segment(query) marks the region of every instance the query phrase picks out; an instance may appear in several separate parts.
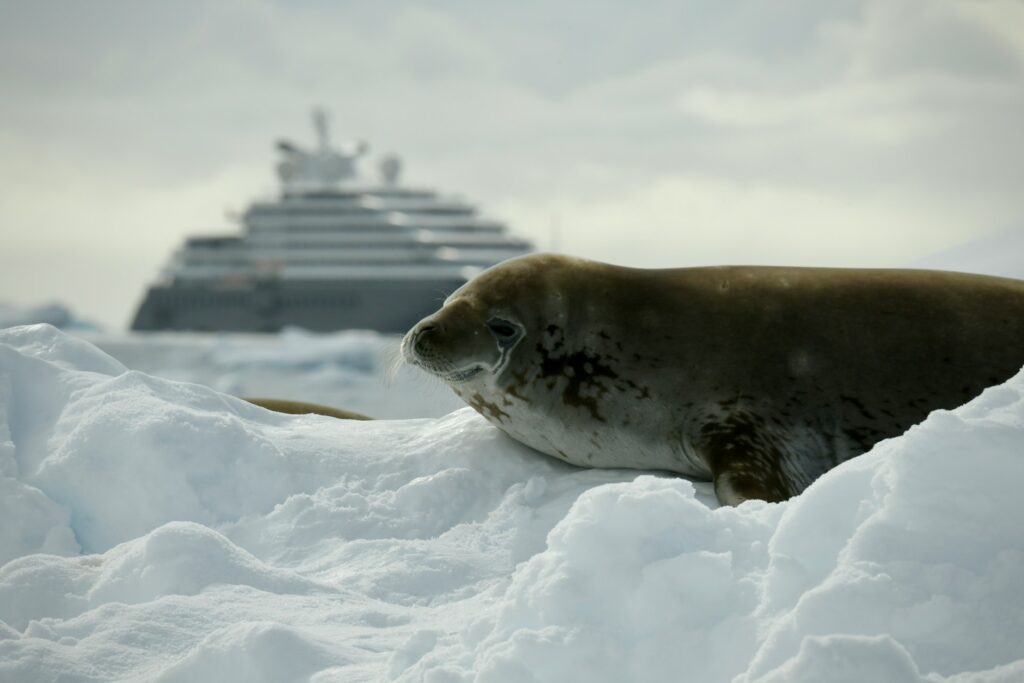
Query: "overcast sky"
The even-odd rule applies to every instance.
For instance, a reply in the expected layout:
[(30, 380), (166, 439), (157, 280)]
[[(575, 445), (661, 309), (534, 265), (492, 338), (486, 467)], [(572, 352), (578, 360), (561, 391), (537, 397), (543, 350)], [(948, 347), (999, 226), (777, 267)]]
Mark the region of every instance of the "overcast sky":
[(0, 300), (23, 304), (66, 301), (80, 314), (118, 328), (126, 325), (146, 286), (186, 234), (232, 230), (224, 212), (242, 210), (251, 198), (275, 192), (273, 140), (313, 141), (308, 110), (317, 103), (331, 110), (334, 139), (364, 138), (376, 153), (396, 152), (404, 158), (407, 181), (462, 195), (547, 249), (556, 225), (560, 250), (607, 261), (642, 266), (742, 263), (899, 266), (995, 231), (1024, 226), (1024, 3), (1017, 0), (844, 0), (581, 2), (455, 0), (419, 3), (240, 0), (0, 2)]

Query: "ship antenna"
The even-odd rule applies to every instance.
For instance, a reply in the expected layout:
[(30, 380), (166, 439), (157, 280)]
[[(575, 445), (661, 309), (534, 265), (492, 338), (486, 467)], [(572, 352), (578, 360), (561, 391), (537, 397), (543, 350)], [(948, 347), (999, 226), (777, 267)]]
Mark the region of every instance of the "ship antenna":
[(327, 152), (329, 149), (329, 135), (327, 115), (324, 109), (317, 107), (312, 111), (313, 123), (321, 152)]

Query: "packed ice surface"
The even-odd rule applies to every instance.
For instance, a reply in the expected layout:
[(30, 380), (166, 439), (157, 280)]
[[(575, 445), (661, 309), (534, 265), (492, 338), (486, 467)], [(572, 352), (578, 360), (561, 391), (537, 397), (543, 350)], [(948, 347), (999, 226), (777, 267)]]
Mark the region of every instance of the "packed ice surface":
[(355, 411), (380, 418), (439, 417), (465, 405), (447, 388), (400, 363), (399, 338), (366, 331), (325, 334), (314, 334), (292, 327), (276, 335), (216, 333), (197, 333), (87, 334), (86, 338), (130, 368), (164, 377), (203, 384), (236, 396), (265, 397), (309, 401)]
[[(519, 446), (467, 408), (435, 419), (359, 422), (273, 414), (206, 387), (134, 372), (90, 344), (43, 325), (0, 331), (0, 681), (212, 681), (222, 682), (342, 681), (518, 682), (527, 681), (681, 681), (752, 683), (1018, 682), (1024, 680), (1024, 530), (1019, 513), (1024, 482), (1024, 373), (954, 411), (938, 411), (917, 427), (827, 474), (802, 495), (784, 504), (751, 503), (717, 510), (707, 484), (635, 472), (574, 469)], [(271, 361), (236, 341), (255, 369)]]

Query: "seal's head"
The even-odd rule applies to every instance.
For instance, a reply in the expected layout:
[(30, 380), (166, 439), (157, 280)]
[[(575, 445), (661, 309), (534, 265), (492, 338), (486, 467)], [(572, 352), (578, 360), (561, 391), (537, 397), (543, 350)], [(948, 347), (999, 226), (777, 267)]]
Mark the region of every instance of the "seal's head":
[[(634, 352), (627, 324), (621, 321), (620, 309), (631, 315), (639, 306), (632, 301), (623, 303), (615, 267), (559, 255), (537, 254), (506, 261), (485, 271), (451, 295), (439, 311), (419, 322), (404, 338), (402, 346), (404, 359), (445, 381), (458, 396), (490, 422), (516, 440), (546, 454), (574, 464), (590, 466), (614, 466), (619, 449), (634, 449), (637, 445), (623, 425), (641, 426), (641, 417), (663, 413), (647, 407), (652, 392), (646, 381), (633, 381), (628, 364), (649, 362), (644, 354)], [(650, 336), (641, 329), (641, 338)]]
[(551, 310), (538, 314), (536, 302), (551, 297), (547, 291), (552, 271), (549, 266), (567, 257), (542, 254), (512, 259), (482, 273), (448, 297), (440, 310), (417, 323), (405, 336), (402, 342), (402, 352), (406, 361), (423, 369), (456, 388), (471, 383), (496, 381), (509, 366), (517, 348), (551, 321)]

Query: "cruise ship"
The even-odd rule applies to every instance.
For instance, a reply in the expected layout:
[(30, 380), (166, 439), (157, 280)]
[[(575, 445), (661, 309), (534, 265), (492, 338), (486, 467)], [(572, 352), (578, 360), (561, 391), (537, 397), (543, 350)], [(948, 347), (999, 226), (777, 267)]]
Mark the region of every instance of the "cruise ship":
[(368, 153), (363, 141), (331, 146), (325, 113), (313, 112), (318, 145), (309, 150), (287, 141), (278, 142), (281, 195), (272, 201), (256, 201), (241, 215), (242, 234), (190, 237), (173, 255), (156, 283), (150, 287), (133, 320), (132, 330), (177, 330), (274, 332), (290, 325), (316, 331), (363, 329), (399, 334), (439, 307), (444, 298), (480, 271), (501, 261), (533, 251), (531, 242), (511, 236), (503, 223), (482, 218), (472, 204), (425, 189), (406, 186), (400, 181), (402, 162), (393, 155), (379, 159), (379, 181), (365, 181), (358, 172), (357, 162)]

